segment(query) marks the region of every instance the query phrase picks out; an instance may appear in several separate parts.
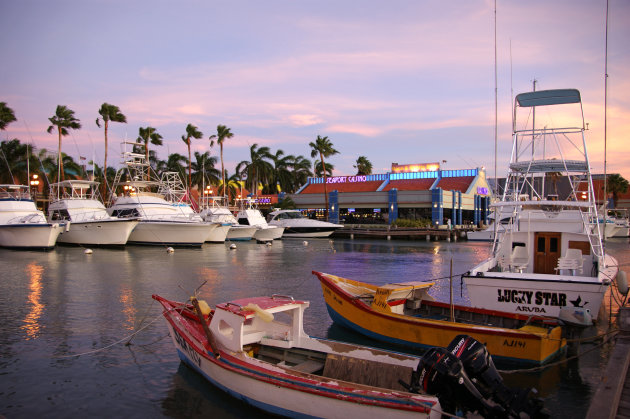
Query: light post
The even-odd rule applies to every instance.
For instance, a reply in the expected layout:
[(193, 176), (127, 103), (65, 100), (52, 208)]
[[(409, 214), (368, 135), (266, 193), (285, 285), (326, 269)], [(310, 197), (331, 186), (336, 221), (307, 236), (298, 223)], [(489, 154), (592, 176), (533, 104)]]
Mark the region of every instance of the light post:
[[(33, 174), (31, 177), (30, 184), (31, 189), (34, 190), (34, 194), (35, 196), (38, 192), (39, 184), (40, 182), (37, 174)], [(33, 191), (30, 192), (33, 193)]]

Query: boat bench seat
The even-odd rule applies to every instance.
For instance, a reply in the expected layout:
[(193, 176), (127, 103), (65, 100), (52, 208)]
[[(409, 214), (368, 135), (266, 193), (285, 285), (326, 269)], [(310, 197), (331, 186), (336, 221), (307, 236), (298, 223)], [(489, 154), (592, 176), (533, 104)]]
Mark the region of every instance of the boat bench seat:
[(566, 254), (558, 259), (558, 263), (555, 269), (558, 274), (560, 274), (562, 270), (568, 270), (574, 276), (576, 272), (581, 274), (583, 270), (583, 258), (581, 250), (577, 249), (567, 249)]
[(324, 363), (316, 361), (317, 360), (308, 360), (304, 362), (303, 362), (292, 367), (292, 369), (298, 371), (311, 374), (317, 371), (322, 369), (324, 367)]

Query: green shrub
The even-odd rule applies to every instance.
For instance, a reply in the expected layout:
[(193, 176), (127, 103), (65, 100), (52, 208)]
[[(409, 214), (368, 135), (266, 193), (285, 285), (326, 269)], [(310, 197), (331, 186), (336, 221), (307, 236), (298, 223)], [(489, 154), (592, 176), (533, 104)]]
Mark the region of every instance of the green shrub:
[(414, 220), (408, 219), (399, 218), (393, 222), (392, 225), (401, 228), (428, 228), (432, 226), (431, 220), (425, 219)]

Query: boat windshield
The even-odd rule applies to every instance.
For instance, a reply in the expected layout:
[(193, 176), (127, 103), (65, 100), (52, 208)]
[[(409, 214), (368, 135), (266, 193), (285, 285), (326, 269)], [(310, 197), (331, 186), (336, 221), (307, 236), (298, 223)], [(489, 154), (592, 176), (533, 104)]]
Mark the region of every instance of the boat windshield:
[(301, 219), (306, 218), (302, 214), (302, 213), (295, 211), (296, 212), (290, 211), (292, 212), (286, 212), (280, 213), (274, 218), (278, 220), (285, 219)]

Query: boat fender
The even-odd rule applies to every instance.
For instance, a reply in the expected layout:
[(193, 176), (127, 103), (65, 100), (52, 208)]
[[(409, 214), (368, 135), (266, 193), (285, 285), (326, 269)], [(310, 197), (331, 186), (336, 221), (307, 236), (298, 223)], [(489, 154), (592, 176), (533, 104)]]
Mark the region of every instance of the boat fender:
[(582, 307), (571, 307), (567, 306), (560, 309), (558, 318), (561, 323), (568, 326), (581, 327), (588, 327), (592, 325), (593, 321), (592, 316), (589, 309)]
[(619, 292), (625, 296), (628, 292), (628, 285), (627, 276), (624, 270), (619, 270), (617, 275), (616, 278), (617, 285)]
[[(209, 306), (205, 300), (197, 300), (201, 311), (204, 316), (208, 316), (211, 312), (211, 310)], [(193, 298), (192, 296), (191, 299)]]
[(71, 223), (70, 221), (66, 221), (65, 225), (65, 229), (64, 231), (66, 232), (70, 231), (70, 227)]
[(262, 320), (266, 322), (271, 322), (274, 318), (273, 314), (260, 308), (261, 307), (256, 304), (252, 303), (250, 303), (243, 307), (244, 310), (251, 310), (255, 312), (261, 319)]

